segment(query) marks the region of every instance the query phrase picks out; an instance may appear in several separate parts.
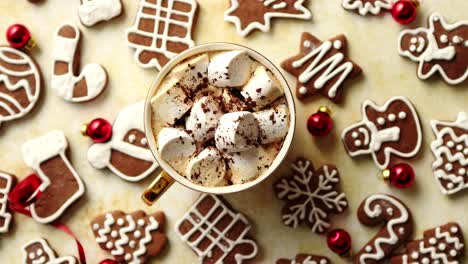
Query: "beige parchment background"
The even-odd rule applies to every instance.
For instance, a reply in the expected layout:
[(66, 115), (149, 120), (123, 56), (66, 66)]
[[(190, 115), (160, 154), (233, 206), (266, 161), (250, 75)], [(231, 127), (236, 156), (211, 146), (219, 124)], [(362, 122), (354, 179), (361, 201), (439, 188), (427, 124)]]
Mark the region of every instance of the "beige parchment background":
[[(223, 21), (223, 13), (228, 7), (229, 0), (198, 0), (201, 8), (194, 38), (197, 43), (224, 41), (244, 44), (261, 52), (277, 64), (298, 51), (300, 32), (309, 31), (323, 40), (343, 32), (348, 39), (350, 57), (364, 69), (364, 76), (345, 85), (345, 99), (343, 105), (334, 105), (321, 97), (306, 104), (298, 103), (297, 130), (290, 154), (279, 172), (255, 188), (240, 194), (226, 195), (226, 199), (236, 208), (250, 217), (253, 227), (251, 233), (261, 247), (257, 263), (273, 263), (278, 257), (291, 257), (300, 252), (326, 255), (337, 263), (348, 263), (328, 250), (324, 236), (315, 235), (305, 225), (295, 230), (282, 225), (280, 215), (283, 202), (276, 199), (272, 191), (272, 183), (281, 175), (288, 174), (290, 162), (298, 156), (304, 156), (313, 160), (316, 167), (329, 163), (336, 163), (342, 176), (342, 189), (346, 192), (350, 206), (344, 214), (333, 218), (333, 226), (348, 229), (354, 240), (354, 249), (358, 250), (378, 229), (362, 227), (355, 215), (356, 209), (365, 196), (380, 192), (393, 194), (400, 198), (410, 207), (415, 219), (415, 236), (420, 238), (423, 230), (451, 221), (458, 221), (468, 235), (467, 192), (450, 198), (442, 195), (435, 183), (430, 166), (433, 160), (429, 145), (433, 138), (429, 123), (431, 119), (454, 120), (458, 112), (468, 110), (468, 84), (452, 87), (436, 78), (430, 81), (421, 81), (415, 75), (417, 64), (398, 56), (396, 48), (397, 36), (402, 27), (394, 22), (389, 14), (382, 17), (362, 17), (341, 9), (340, 0), (309, 0), (308, 5), (314, 16), (312, 21), (276, 19), (270, 33), (256, 32), (246, 39), (238, 36), (233, 25)], [(34, 112), (21, 120), (3, 125), (0, 129), (0, 169), (16, 174), (20, 180), (32, 172), (23, 162), (20, 147), (27, 140), (41, 135), (53, 129), (63, 130), (68, 138), (71, 150), (71, 160), (86, 184), (86, 195), (66, 212), (62, 220), (74, 230), (84, 245), (89, 263), (95, 263), (109, 256), (95, 242), (88, 222), (95, 216), (114, 209), (129, 211), (143, 209), (149, 212), (164, 210), (168, 220), (166, 230), (170, 242), (163, 254), (152, 259), (152, 263), (198, 263), (196, 255), (173, 233), (175, 223), (198, 195), (177, 184), (153, 207), (147, 207), (140, 200), (140, 194), (151, 179), (136, 184), (128, 183), (107, 171), (94, 170), (87, 162), (86, 153), (91, 141), (81, 136), (79, 130), (81, 123), (98, 116), (112, 120), (122, 107), (143, 99), (157, 71), (141, 69), (134, 63), (132, 50), (126, 46), (124, 30), (132, 25), (138, 0), (123, 0), (125, 13), (115, 20), (90, 28), (82, 27), (77, 16), (78, 0), (46, 0), (41, 4), (32, 4), (25, 0), (0, 0), (0, 32), (4, 32), (9, 24), (22, 23), (28, 26), (40, 46), (31, 53), (41, 66), (45, 82), (41, 100)], [(370, 158), (351, 159), (345, 152), (338, 135), (345, 127), (361, 119), (360, 104), (364, 99), (371, 99), (381, 104), (393, 95), (404, 95), (411, 99), (419, 112), (424, 132), (423, 146), (419, 156), (411, 161), (417, 174), (417, 184), (410, 190), (401, 191), (390, 188), (376, 177), (378, 170)], [(97, 100), (83, 104), (71, 104), (54, 95), (49, 86), (52, 67), (51, 52), (54, 33), (63, 22), (77, 23), (82, 31), (82, 65), (92, 62), (101, 63), (109, 73), (108, 89)], [(27, 242), (38, 237), (45, 237), (60, 255), (71, 254), (76, 255), (75, 245), (70, 237), (52, 227), (39, 224), (16, 213), (12, 230), (0, 238), (0, 263), (21, 263), (23, 258), (21, 246)], [(423, 0), (419, 18), (411, 26), (426, 26), (426, 18), (431, 12), (438, 11), (452, 21), (467, 19), (468, 2), (464, 0)], [(308, 135), (305, 125), (306, 118), (322, 104), (331, 106), (336, 126), (330, 136), (317, 140)], [(290, 86), (295, 87), (295, 80), (286, 73)], [(0, 44), (6, 43), (2, 34)]]

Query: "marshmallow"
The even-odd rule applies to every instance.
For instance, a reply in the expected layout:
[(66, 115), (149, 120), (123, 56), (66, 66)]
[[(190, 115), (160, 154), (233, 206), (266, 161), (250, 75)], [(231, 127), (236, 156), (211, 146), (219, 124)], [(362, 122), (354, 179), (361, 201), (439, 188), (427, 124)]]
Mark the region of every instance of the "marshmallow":
[(188, 157), (194, 154), (196, 150), (196, 146), (194, 141), (192, 137), (183, 130), (176, 128), (166, 128), (161, 129), (159, 133), (157, 138), (158, 144), (158, 149), (160, 154), (163, 159), (169, 162), (177, 162), (184, 158), (184, 157)]
[(259, 110), (270, 104), (285, 93), (279, 85), (276, 79), (271, 72), (267, 70), (264, 66), (260, 66), (256, 68), (256, 69), (252, 77), (243, 88), (241, 93), (249, 104), (252, 104), (254, 110)]
[(209, 58), (208, 54), (202, 54), (204, 55), (197, 56), (181, 63), (172, 69), (171, 74), (172, 75), (179, 79), (179, 84), (189, 92), (195, 92), (208, 85), (208, 81), (207, 74), (208, 72)]
[(208, 67), (208, 74), (209, 82), (215, 86), (220, 87), (239, 87), (245, 84), (250, 77), (252, 72), (252, 68), (253, 62), (245, 51), (233, 50), (235, 51), (223, 52), (218, 54), (212, 57), (211, 61)]
[(242, 152), (236, 153), (227, 153), (223, 154), (228, 163), (231, 170), (231, 177), (230, 179), (233, 184), (241, 184), (255, 179), (265, 171), (271, 164), (276, 156), (278, 152), (276, 148), (266, 148), (262, 146), (258, 146)]
[(226, 171), (226, 166), (224, 160), (217, 149), (213, 147), (208, 147), (202, 151), (197, 155), (191, 159), (188, 165), (186, 174), (188, 179), (196, 184), (208, 187), (213, 187), (217, 186), (223, 182)]
[(247, 150), (253, 147), (257, 142), (259, 130), (256, 118), (252, 113), (245, 111), (241, 112), (236, 112), (224, 114), (221, 118), (215, 133), (215, 142), (218, 149), (223, 152), (238, 152)]
[(232, 112), (245, 111), (249, 109), (246, 103), (240, 98), (238, 98), (243, 96), (241, 95), (237, 96), (233, 94), (233, 90), (232, 92), (230, 88), (224, 88), (222, 92), (221, 99), (222, 97), (222, 102), (224, 109), (228, 112)]
[(267, 144), (275, 142), (282, 140), (287, 133), (289, 129), (289, 112), (286, 105), (282, 104), (275, 107), (261, 111), (253, 113), (256, 118), (258, 122), (260, 135), (259, 136), (259, 140), (261, 144)]
[(173, 78), (161, 86), (156, 95), (152, 98), (151, 103), (153, 114), (153, 123), (161, 124), (166, 125), (172, 125), (176, 122), (192, 107), (193, 103), (192, 99), (190, 99), (183, 87), (179, 83), (179, 79)]
[(212, 96), (204, 96), (197, 100), (194, 104), (192, 108), (189, 116), (186, 120), (186, 129), (189, 134), (191, 134), (195, 141), (200, 142), (204, 142), (213, 138), (214, 137), (216, 128), (221, 117), (223, 113), (219, 104)]

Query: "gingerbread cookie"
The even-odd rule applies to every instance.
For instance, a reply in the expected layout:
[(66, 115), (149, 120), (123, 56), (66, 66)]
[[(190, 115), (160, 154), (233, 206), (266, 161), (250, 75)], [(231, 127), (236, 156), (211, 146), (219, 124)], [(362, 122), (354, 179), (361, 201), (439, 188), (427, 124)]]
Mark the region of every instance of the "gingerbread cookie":
[(234, 211), (216, 196), (203, 193), (200, 197), (184, 216), (176, 225), (176, 231), (183, 241), (188, 244), (197, 255), (203, 264), (215, 263), (236, 264), (240, 264), (246, 262), (256, 257), (258, 251), (256, 242), (251, 239), (247, 238), (248, 233), (251, 228), (250, 224), (246, 217), (241, 214)]
[(96, 241), (103, 250), (109, 251), (118, 263), (146, 263), (150, 257), (156, 256), (162, 251), (166, 244), (167, 238), (163, 231), (165, 220), (165, 216), (163, 212), (158, 212), (148, 215), (143, 211), (138, 211), (128, 214), (121, 211), (114, 211), (105, 214), (94, 219), (91, 223), (91, 227), (96, 238)]
[(181, 52), (196, 45), (192, 38), (192, 32), (197, 20), (197, 11), (198, 5), (196, 0), (140, 0), (140, 4), (136, 16), (134, 25), (126, 31), (127, 37), (127, 45), (135, 50), (135, 60), (140, 67), (147, 68), (154, 67), (159, 70), (171, 59)]
[(29, 55), (26, 54), (19, 50), (5, 46), (0, 46), (0, 125), (4, 122), (10, 121), (21, 118), (28, 114), (36, 104), (38, 100), (42, 86), (42, 78), (40, 70), (38, 66)]
[(400, 96), (390, 98), (383, 106), (377, 106), (373, 101), (367, 100), (363, 103), (362, 110), (363, 120), (345, 129), (342, 134), (342, 139), (345, 147), (349, 155), (353, 157), (366, 154), (371, 154), (377, 166), (381, 169), (386, 169), (394, 163), (396, 157), (403, 158), (410, 158), (415, 156), (421, 148), (422, 134), (419, 118), (415, 109), (411, 103), (407, 98)]
[(435, 178), (443, 194), (454, 194), (464, 189), (468, 188), (468, 112), (460, 112), (455, 122), (448, 122), (433, 120), (431, 121), (431, 125), (436, 137), (436, 138), (431, 144), (432, 151), (436, 159), (432, 165)]
[(395, 1), (396, 0), (343, 0), (342, 3), (343, 8), (349, 10), (357, 12), (361, 15), (364, 16), (368, 14), (369, 13), (373, 15), (378, 15), (383, 11), (387, 11), (392, 9), (392, 6)]
[(305, 254), (299, 254), (293, 259), (280, 259), (276, 261), (276, 264), (331, 264), (332, 262), (327, 258), (322, 256)]
[(361, 204), (358, 210), (357, 215), (360, 222), (367, 226), (376, 226), (385, 223), (385, 225), (354, 257), (353, 263), (357, 264), (371, 264), (380, 263), (384, 260), (390, 257), (393, 252), (409, 239), (413, 231), (413, 220), (408, 208), (399, 200), (393, 196), (382, 194), (375, 194), (367, 197)]
[(250, 34), (253, 30), (257, 29), (266, 32), (270, 30), (270, 26), (272, 18), (285, 18), (302, 19), (307, 20), (312, 18), (311, 12), (304, 5), (305, 0), (260, 0), (256, 1), (244, 0), (230, 0), (230, 8), (224, 12), (224, 20), (233, 23), (236, 27), (237, 33), (244, 37)]
[(86, 26), (92, 26), (100, 22), (107, 21), (112, 19), (118, 16), (122, 13), (122, 7), (121, 0), (81, 0), (81, 4), (78, 9), (78, 13), (81, 23)]
[(54, 38), (54, 47), (52, 53), (53, 65), (53, 71), (51, 81), (51, 86), (58, 96), (67, 101), (75, 103), (84, 102), (92, 100), (102, 93), (107, 84), (107, 75), (106, 71), (101, 65), (93, 63), (87, 64), (77, 76), (80, 64), (80, 30), (76, 26), (69, 24), (64, 24), (58, 29)]
[(305, 99), (319, 92), (335, 102), (339, 101), (342, 94), (342, 86), (344, 81), (358, 76), (362, 71), (359, 66), (346, 57), (347, 43), (345, 35), (339, 35), (323, 42), (311, 34), (304, 32), (301, 38), (300, 53), (284, 61), (280, 66), (297, 78), (297, 86), (296, 94), (299, 99)]
[(452, 24), (447, 23), (444, 17), (437, 13), (433, 13), (429, 18), (428, 28), (405, 29), (400, 34), (398, 42), (398, 51), (401, 56), (407, 57), (411, 60), (419, 63), (417, 74), (420, 79), (427, 79), (438, 72), (448, 84), (455, 85), (462, 83), (468, 78), (468, 20), (462, 21)]
[(330, 226), (330, 222), (329, 215), (341, 213), (348, 205), (345, 194), (337, 190), (340, 180), (339, 173), (336, 167), (332, 165), (325, 165), (316, 171), (313, 166), (312, 162), (303, 158), (299, 158), (292, 164), (293, 174), (280, 179), (274, 186), (275, 192), (278, 198), (287, 201), (282, 211), (282, 220), (285, 225), (295, 228), (303, 221), (307, 221), (313, 232), (320, 233), (324, 233)]
[(405, 253), (392, 257), (390, 263), (392, 264), (423, 263), (460, 264), (463, 256), (465, 247), (463, 233), (460, 227), (457, 223), (448, 223), (448, 224), (431, 229), (424, 232), (423, 239), (409, 242), (406, 246)]
[(46, 240), (41, 238), (42, 239), (37, 239), (30, 242), (23, 246), (23, 263), (26, 264), (77, 264), (79, 263), (75, 257), (69, 256), (62, 257), (58, 257), (54, 251), (50, 246)]
[(16, 182), (16, 177), (12, 175), (2, 172), (0, 172), (0, 233), (5, 233), (9, 231), (10, 223), (11, 223), (12, 215), (9, 211), (8, 208), (8, 195), (10, 192), (13, 186)]
[(25, 163), (37, 173), (42, 182), (38, 189), (41, 193), (40, 197), (31, 204), (30, 208), (31, 214), (33, 219), (40, 223), (46, 224), (54, 221), (60, 217), (74, 202), (84, 194), (85, 190), (82, 180), (69, 161), (65, 153), (68, 147), (68, 143), (63, 132), (55, 130), (42, 136), (24, 143), (22, 147), (23, 156)]
[(103, 143), (97, 143), (91, 146), (88, 151), (88, 160), (93, 167), (100, 169), (107, 167), (115, 174), (124, 180), (133, 182), (142, 180), (151, 174), (158, 166), (149, 148), (147, 139), (145, 138), (143, 117), (144, 109), (144, 102), (140, 102), (129, 106), (120, 111), (113, 124), (112, 137), (110, 141)]

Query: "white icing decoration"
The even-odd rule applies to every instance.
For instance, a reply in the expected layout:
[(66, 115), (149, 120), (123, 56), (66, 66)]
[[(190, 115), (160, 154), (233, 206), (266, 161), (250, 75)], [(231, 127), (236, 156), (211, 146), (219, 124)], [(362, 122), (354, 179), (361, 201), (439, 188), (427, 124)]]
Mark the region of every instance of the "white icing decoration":
[(138, 230), (136, 230), (133, 234), (135, 238), (137, 238), (141, 237), (141, 232)]
[(343, 0), (342, 3), (343, 8), (349, 10), (355, 10), (357, 9), (360, 15), (363, 16), (367, 15), (369, 13), (373, 15), (377, 15), (383, 10), (391, 10), (393, 2), (393, 0), (377, 0), (370, 2), (371, 1), (357, 0)]
[(342, 48), (342, 42), (339, 40), (335, 40), (333, 43), (333, 47), (336, 49), (338, 49), (338, 50)]
[(356, 139), (357, 137), (358, 139), (358, 135), (359, 136), (357, 132), (353, 132), (352, 134), (352, 138)]
[(36, 254), (37, 256), (41, 256), (43, 254), (43, 250), (39, 248), (38, 250), (37, 248)]
[(120, 218), (117, 220), (117, 224), (120, 226), (123, 226), (125, 222), (124, 219)]
[[(299, 75), (298, 80), (300, 83), (304, 84), (308, 82), (316, 75), (320, 74), (313, 84), (314, 88), (318, 90), (323, 88), (329, 81), (339, 75), (341, 76), (338, 79), (331, 87), (328, 92), (328, 96), (334, 99), (340, 86), (353, 69), (353, 63), (349, 62), (350, 61), (342, 63), (345, 58), (343, 53), (338, 52), (324, 60), (324, 58), (331, 50), (333, 44), (329, 41), (325, 41), (318, 47), (311, 51), (303, 57), (293, 62), (292, 65), (295, 69), (301, 67), (310, 60), (311, 62), (307, 68)], [(320, 72), (324, 69), (323, 73)]]
[(396, 121), (396, 115), (394, 114), (389, 114), (388, 116), (388, 120), (392, 122)]
[(30, 252), (28, 256), (29, 256), (30, 259), (34, 259), (36, 257), (34, 252)]
[(377, 123), (380, 125), (385, 125), (385, 123), (386, 123), (384, 118), (380, 117), (378, 118), (377, 119)]
[(439, 250), (444, 251), (446, 249), (446, 245), (444, 243), (440, 243), (438, 246)]
[(136, 139), (136, 135), (132, 134), (130, 135), (129, 135), (128, 139), (130, 143), (134, 143)]
[(135, 222), (132, 216), (130, 215), (126, 215), (126, 218), (128, 225), (119, 229), (120, 238), (115, 242), (115, 249), (111, 251), (112, 256), (113, 255), (121, 255), (125, 252), (123, 247), (128, 244), (129, 244), (129, 238), (127, 234), (132, 233), (130, 232), (135, 232), (136, 228)]
[(306, 40), (305, 42), (304, 40), (303, 46), (307, 48), (308, 48), (312, 47), (312, 43), (310, 41)]
[(106, 247), (107, 249), (111, 249), (113, 247), (113, 243), (110, 241), (106, 243)]
[(437, 243), (437, 239), (434, 237), (433, 237), (429, 239), (429, 243), (432, 245), (435, 245)]
[(401, 235), (404, 235), (405, 233), (405, 231), (403, 227), (401, 227), (398, 229), (398, 233)]
[(445, 163), (445, 168), (447, 171), (451, 171), (453, 169), (453, 165), (449, 163), (447, 163), (446, 165)]
[(126, 261), (130, 261), (132, 258), (131, 254), (130, 253), (126, 253), (128, 254), (125, 254), (124, 258)]
[(140, 144), (144, 146), (147, 146), (148, 145), (148, 141), (147, 138), (143, 138), (140, 140)]
[(452, 42), (455, 44), (459, 44), (464, 40), (459, 36), (455, 36), (452, 38)]
[(101, 228), (97, 230), (96, 242), (99, 243), (106, 243), (108, 240), (107, 235), (112, 231), (111, 226), (115, 223), (115, 219), (113, 218), (112, 214), (108, 213), (105, 216), (105, 220), (102, 228)]
[(115, 230), (111, 232), (111, 237), (116, 238), (118, 235), (117, 230), (116, 232)]
[(419, 255), (419, 253), (415, 251), (411, 253), (411, 258), (416, 259), (418, 259)]
[(128, 243), (131, 248), (134, 248), (136, 244), (137, 243), (133, 240), (132, 240)]
[(362, 145), (362, 141), (360, 140), (355, 140), (354, 142), (355, 146), (360, 147)]
[(401, 111), (400, 113), (399, 111), (398, 118), (403, 120), (406, 119), (407, 116), (405, 112)]
[[(231, 14), (237, 10), (240, 5), (239, 0), (230, 0), (230, 8), (224, 12), (224, 20), (233, 23), (235, 26), (238, 34), (244, 37), (251, 33), (255, 29), (261, 30), (263, 32), (269, 32), (271, 25), (271, 18), (290, 18), (307, 20), (312, 18), (312, 14), (304, 5), (305, 0), (300, 0), (294, 1), (294, 9), (299, 12), (294, 14), (281, 12), (280, 9), (286, 7), (286, 5), (277, 4), (276, 8), (272, 7), (275, 11), (264, 13), (264, 19), (265, 23), (263, 25), (261, 22), (255, 21), (251, 22), (244, 28), (242, 28), (242, 22), (240, 18)], [(245, 4), (246, 2), (242, 3)]]
[(392, 214), (393, 216), (393, 208), (389, 207), (388, 209), (387, 207), (387, 214), (391, 216)]
[[(76, 258), (71, 256), (57, 257), (55, 253), (45, 239), (39, 238), (41, 239), (36, 239), (31, 241), (27, 243), (22, 247), (23, 251), (23, 263), (42, 264), (79, 264)], [(33, 252), (28, 252), (29, 248), (34, 245), (36, 248), (38, 243), (39, 245), (36, 254)]]
[(299, 88), (299, 93), (302, 95), (304, 95), (308, 93), (308, 89), (305, 87), (303, 86)]
[[(75, 103), (90, 101), (98, 96), (106, 86), (107, 82), (107, 74), (105, 70), (101, 65), (93, 63), (88, 64), (84, 67), (79, 75), (75, 77), (73, 68), (76, 63), (74, 59), (80, 59), (75, 57), (79, 43), (81, 32), (75, 25), (67, 24), (63, 24), (58, 29), (54, 37), (54, 46), (52, 52), (52, 58), (54, 62), (54, 70), (56, 62), (62, 62), (68, 64), (68, 69), (66, 73), (61, 75), (52, 74), (51, 83), (51, 87), (57, 95), (67, 101)], [(74, 97), (73, 93), (77, 84), (83, 79), (86, 80), (87, 94), (84, 96), (78, 97)], [(75, 38), (70, 38), (59, 36), (59, 31), (65, 27), (72, 27), (75, 34)]]
[[(361, 112), (363, 116), (363, 120), (345, 129), (342, 133), (341, 137), (344, 143), (348, 133), (357, 129), (369, 138), (368, 142), (369, 148), (367, 149), (360, 149), (352, 152), (347, 150), (348, 154), (352, 157), (354, 157), (365, 154), (371, 154), (377, 166), (382, 170), (387, 168), (392, 154), (402, 158), (410, 158), (415, 156), (420, 150), (422, 142), (422, 132), (419, 118), (414, 107), (406, 97), (396, 96), (391, 98), (382, 106), (377, 106), (373, 101), (367, 100), (362, 104)], [(388, 142), (400, 142), (400, 127), (398, 126), (398, 122), (395, 122), (395, 126), (379, 130), (375, 124), (369, 120), (366, 114), (366, 110), (368, 107), (380, 113), (386, 113), (390, 105), (396, 101), (400, 101), (406, 105), (410, 110), (410, 112), (405, 114), (405, 121), (412, 121), (415, 123), (416, 129), (414, 133), (417, 141), (414, 148), (410, 152), (405, 152), (392, 148), (388, 147), (384, 149), (385, 160), (381, 161), (377, 160), (376, 152), (379, 151), (383, 143)], [(411, 118), (408, 120), (406, 115)], [(364, 142), (366, 146), (368, 143)]]
[(455, 257), (457, 255), (457, 251), (453, 249), (451, 250), (450, 250), (449, 254), (453, 257)]
[(98, 23), (103, 21), (107, 21), (118, 16), (122, 13), (122, 7), (121, 0), (82, 0), (82, 4), (78, 7), (78, 15), (82, 24), (86, 26), (92, 26)]
[(454, 183), (451, 183), (451, 182), (447, 184), (447, 187), (449, 190), (453, 190), (454, 186), (455, 187)]
[[(223, 263), (224, 258), (237, 246), (243, 244), (250, 245), (253, 249), (251, 254), (245, 255), (239, 254), (235, 256), (236, 263), (241, 263), (245, 260), (251, 259), (256, 256), (258, 249), (257, 245), (253, 240), (245, 238), (251, 227), (247, 219), (242, 214), (234, 212), (223, 203), (217, 196), (206, 194), (202, 194), (198, 200), (195, 203), (178, 222), (176, 225), (176, 232), (184, 242), (188, 244), (193, 251), (197, 254), (201, 264), (204, 259), (210, 257), (214, 248), (221, 250), (222, 254), (217, 262)], [(246, 226), (234, 241), (225, 236), (237, 222), (241, 221)], [(204, 217), (198, 210), (197, 205), (209, 196), (215, 202)], [(224, 217), (229, 217), (232, 219), (224, 229), (223, 231), (217, 230), (216, 225)], [(180, 227), (185, 222), (189, 222), (193, 226), (189, 231), (184, 234), (181, 234)], [(208, 247), (203, 250), (198, 248), (200, 244), (205, 238), (209, 239), (213, 242)], [(189, 242), (189, 238), (197, 232), (200, 232), (199, 238)], [(219, 212), (216, 218), (211, 221), (207, 221), (215, 212)], [(217, 234), (216, 238), (212, 236), (212, 231)], [(198, 222), (192, 217), (195, 216), (200, 220)], [(222, 239), (224, 243), (220, 243)]]
[(21, 149), (25, 163), (36, 172), (41, 180), (41, 184), (38, 189), (39, 191), (43, 192), (52, 184), (58, 184), (56, 183), (52, 183), (47, 175), (42, 171), (41, 166), (42, 163), (54, 157), (59, 157), (72, 175), (77, 186), (77, 190), (61, 205), (53, 212), (45, 216), (39, 216), (36, 212), (35, 202), (30, 207), (31, 214), (33, 219), (42, 224), (46, 224), (54, 221), (62, 215), (68, 207), (84, 194), (85, 190), (84, 185), (82, 180), (69, 161), (65, 153), (68, 147), (67, 139), (62, 131), (54, 130), (46, 134), (37, 138), (30, 140), (23, 144)]
[(6, 186), (2, 188), (0, 188), (0, 194), (2, 194), (0, 200), (0, 217), (3, 221), (2, 227), (1, 225), (0, 227), (0, 234), (8, 232), (12, 218), (12, 214), (9, 212), (8, 207), (8, 195), (12, 188), (12, 185), (14, 181), (14, 179), (11, 175), (1, 172), (0, 173), (0, 178), (1, 180), (6, 182)]
[(154, 217), (150, 216), (148, 219), (150, 223), (146, 226), (144, 235), (138, 244), (138, 248), (133, 254), (133, 259), (136, 261), (142, 256), (146, 253), (147, 249), (146, 248), (146, 244), (150, 243), (152, 241), (152, 237), (151, 232), (159, 228), (159, 224)]
[(459, 231), (457, 227), (456, 226), (452, 226), (454, 227), (451, 227), (450, 232), (455, 234), (456, 233)]
[(410, 45), (409, 49), (411, 52), (415, 52), (417, 48), (416, 47), (415, 45)]
[[(132, 130), (136, 130), (144, 132), (144, 124), (143, 120), (144, 110), (144, 102), (142, 101), (126, 107), (120, 111), (113, 124), (113, 134), (111, 140), (107, 142), (93, 144), (88, 150), (88, 160), (93, 167), (100, 169), (107, 167), (115, 174), (124, 180), (134, 182), (142, 180), (150, 175), (159, 167), (152, 154), (150, 149), (137, 146), (133, 144), (123, 141), (127, 133)], [(139, 175), (130, 176), (123, 173), (114, 166), (111, 162), (112, 149), (116, 150), (134, 158), (144, 161), (152, 162), (153, 164)], [(141, 145), (147, 145), (147, 139), (145, 138), (141, 140)], [(134, 134), (133, 134), (129, 136), (129, 142), (133, 137), (133, 142), (136, 138)]]
[(455, 144), (453, 141), (448, 141), (447, 143), (447, 147), (452, 148), (456, 145)]
[(93, 224), (92, 228), (94, 229), (92, 230), (96, 230), (95, 231), (99, 229), (99, 224), (95, 223), (96, 224)]
[[(161, 54), (170, 59), (176, 56), (178, 54), (168, 50), (167, 44), (173, 42), (180, 43), (186, 45), (190, 48), (196, 45), (191, 36), (193, 24), (195, 23), (195, 16), (198, 5), (196, 0), (156, 0), (154, 4), (147, 0), (140, 0), (139, 5), (134, 24), (126, 32), (126, 44), (130, 47), (135, 49), (135, 53), (134, 57), (137, 65), (143, 68), (149, 68), (154, 67), (161, 71), (163, 65), (160, 64), (157, 59), (152, 59), (146, 63), (141, 62), (139, 58), (141, 53), (146, 52), (151, 52)], [(144, 19), (153, 21), (157, 27), (164, 26), (164, 30), (162, 34), (158, 33), (157, 29), (152, 32), (146, 32), (138, 28)], [(129, 41), (129, 34), (136, 34), (151, 39), (151, 43), (149, 46), (133, 43)], [(185, 29), (187, 33), (182, 37), (169, 35), (169, 25), (176, 25)], [(177, 10), (172, 7), (178, 3), (191, 6), (190, 11), (185, 11)], [(173, 15), (183, 16), (187, 21), (180, 21), (168, 16)], [(156, 15), (145, 14), (143, 10), (148, 8), (154, 10)], [(163, 7), (162, 5), (164, 1), (171, 8)], [(157, 45), (157, 41), (161, 41), (161, 45)], [(164, 12), (167, 16), (164, 16), (160, 13)]]
[[(0, 102), (0, 107), (10, 114), (0, 116), (0, 127), (3, 122), (10, 121), (20, 118), (28, 114), (37, 103), (41, 89), (41, 77), (39, 69), (30, 57), (21, 51), (10, 47), (2, 46), (0, 49), (0, 60), (26, 69), (22, 70), (12, 71), (1, 65), (0, 66), (0, 82), (4, 85), (7, 90), (13, 92), (23, 90), (29, 102), (26, 107), (22, 106), (18, 101), (18, 99), (4, 93), (0, 93), (0, 98), (5, 101), (13, 105), (19, 111), (17, 112), (5, 102)], [(28, 78), (32, 76), (35, 83), (35, 87), (32, 87), (26, 78)], [(11, 53), (19, 57), (18, 59), (7, 57), (6, 53)], [(11, 78), (19, 79), (14, 85)]]
[(461, 144), (456, 146), (456, 150), (461, 151), (463, 150), (463, 146)]
[(412, 44), (416, 44), (417, 42), (417, 38), (416, 37), (412, 37), (410, 40), (411, 45)]
[[(448, 46), (441, 49), (438, 45), (435, 35), (434, 21), (439, 21), (444, 29), (444, 30), (449, 31), (468, 26), (468, 20), (462, 21), (452, 24), (448, 24), (443, 16), (437, 13), (432, 13), (429, 19), (429, 28), (405, 29), (400, 33), (398, 43), (398, 51), (401, 56), (405, 56), (414, 61), (419, 63), (418, 70), (418, 77), (423, 80), (427, 79), (435, 73), (438, 72), (448, 84), (455, 85), (464, 82), (468, 76), (468, 67), (466, 67), (466, 72), (457, 78), (450, 78), (440, 64), (432, 65), (432, 68), (424, 75), (423, 70), (425, 63), (434, 60), (452, 60), (456, 55), (456, 49), (452, 46)], [(425, 46), (425, 51), (418, 56), (413, 55), (411, 51), (403, 50), (401, 45), (403, 38), (408, 34), (422, 34), (426, 35), (428, 43)], [(443, 43), (448, 41), (448, 37), (445, 35), (441, 35), (439, 40)], [(468, 47), (467, 42), (465, 42), (465, 47)], [(419, 52), (423, 51), (422, 47)]]
[(137, 223), (138, 223), (139, 226), (144, 226), (145, 225), (145, 221), (143, 219), (139, 219)]
[(365, 251), (367, 252), (371, 252), (372, 250), (372, 246), (368, 245), (365, 247)]

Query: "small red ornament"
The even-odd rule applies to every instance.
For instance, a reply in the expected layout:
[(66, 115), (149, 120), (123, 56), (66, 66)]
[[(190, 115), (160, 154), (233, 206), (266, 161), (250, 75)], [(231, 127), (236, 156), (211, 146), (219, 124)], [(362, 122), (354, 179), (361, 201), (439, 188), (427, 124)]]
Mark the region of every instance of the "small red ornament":
[(398, 188), (403, 189), (408, 188), (413, 185), (413, 184), (415, 180), (415, 175), (414, 171), (410, 165), (405, 163), (401, 163), (393, 166), (388, 169), (384, 170), (382, 173), (384, 180), (385, 181), (390, 184)]
[(106, 259), (101, 261), (100, 260), (99, 264), (116, 264), (118, 263), (114, 260), (110, 259)]
[(330, 249), (334, 252), (341, 256), (345, 256), (346, 255), (351, 254), (351, 246), (352, 242), (351, 237), (347, 231), (343, 229), (335, 229), (331, 231), (330, 231), (327, 236), (327, 244)]
[(322, 137), (328, 134), (331, 130), (333, 126), (333, 120), (332, 120), (330, 111), (327, 107), (321, 106), (318, 111), (310, 116), (307, 121), (307, 126), (308, 130), (313, 136)]
[(110, 140), (112, 136), (112, 125), (106, 120), (102, 118), (97, 118), (93, 120), (88, 124), (84, 124), (81, 129), (82, 134), (85, 136), (89, 136), (93, 141), (97, 143), (101, 143), (106, 142)]
[(400, 0), (396, 2), (395, 2), (392, 7), (392, 15), (395, 21), (399, 23), (400, 24), (405, 25), (411, 22), (415, 19), (417, 14), (417, 10), (419, 3), (417, 0)]
[(6, 35), (7, 40), (12, 47), (18, 49), (24, 48), (29, 50), (35, 46), (35, 42), (31, 37), (30, 31), (23, 25), (21, 24), (14, 24), (7, 28)]

